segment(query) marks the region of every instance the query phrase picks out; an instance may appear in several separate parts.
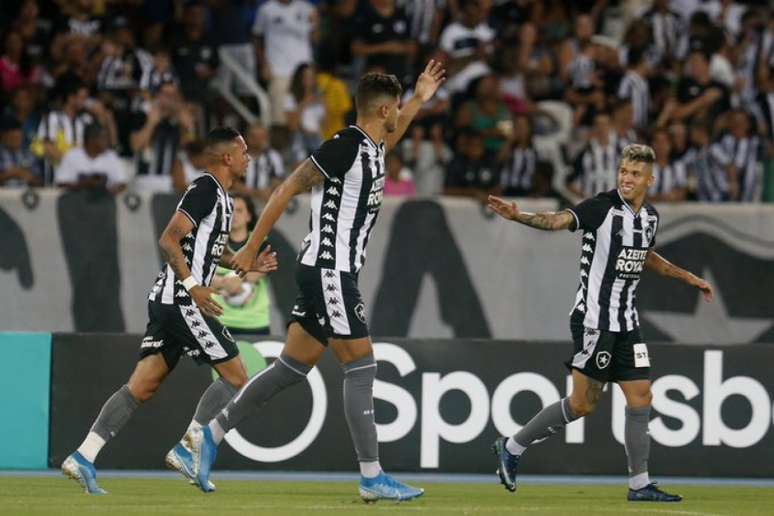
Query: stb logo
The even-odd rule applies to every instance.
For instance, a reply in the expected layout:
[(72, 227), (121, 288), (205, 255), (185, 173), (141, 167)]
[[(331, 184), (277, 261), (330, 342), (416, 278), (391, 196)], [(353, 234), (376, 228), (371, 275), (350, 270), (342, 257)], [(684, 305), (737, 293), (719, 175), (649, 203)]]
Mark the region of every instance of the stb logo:
[(596, 356), (596, 364), (599, 369), (604, 369), (610, 364), (611, 356), (609, 352), (605, 351), (600, 351)]

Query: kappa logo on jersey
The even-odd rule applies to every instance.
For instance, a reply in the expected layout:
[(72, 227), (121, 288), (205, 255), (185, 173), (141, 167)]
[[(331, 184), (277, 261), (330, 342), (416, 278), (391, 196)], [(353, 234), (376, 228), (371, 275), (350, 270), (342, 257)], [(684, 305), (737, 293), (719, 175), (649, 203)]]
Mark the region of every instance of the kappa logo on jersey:
[(611, 359), (611, 354), (606, 351), (602, 351), (596, 354), (596, 364), (599, 369), (604, 369), (608, 367), (610, 363)]
[(623, 247), (619, 253), (616, 259), (615, 269), (620, 277), (635, 279), (638, 278), (643, 269), (647, 254), (649, 249), (642, 249)]
[(366, 322), (365, 317), (365, 310), (364, 303), (360, 303), (355, 307), (354, 311), (359, 320), (364, 323)]

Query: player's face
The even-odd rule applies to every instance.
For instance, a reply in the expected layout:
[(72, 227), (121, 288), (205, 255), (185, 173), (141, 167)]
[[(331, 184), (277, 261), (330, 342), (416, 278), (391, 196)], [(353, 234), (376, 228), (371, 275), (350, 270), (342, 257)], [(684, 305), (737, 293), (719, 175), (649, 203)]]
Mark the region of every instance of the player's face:
[(233, 150), (231, 153), (231, 163), (230, 167), (233, 174), (237, 177), (241, 178), (245, 177), (249, 160), (249, 155), (247, 150), (247, 146), (242, 136), (239, 136), (235, 141)]
[(394, 101), (386, 105), (387, 109), (387, 113), (385, 123), (385, 128), (387, 133), (392, 133), (397, 129), (398, 113), (398, 107), (400, 102), (400, 98), (396, 97)]
[(652, 165), (640, 161), (622, 160), (618, 172), (618, 187), (623, 198), (628, 202), (640, 203), (644, 198), (648, 189), (653, 184), (652, 169)]

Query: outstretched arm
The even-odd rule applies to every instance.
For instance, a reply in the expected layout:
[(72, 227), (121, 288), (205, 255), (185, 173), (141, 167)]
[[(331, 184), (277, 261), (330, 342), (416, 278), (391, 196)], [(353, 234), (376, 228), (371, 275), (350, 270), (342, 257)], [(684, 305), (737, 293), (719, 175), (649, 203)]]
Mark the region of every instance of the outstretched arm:
[(414, 94), (410, 100), (402, 106), (398, 115), (397, 127), (395, 131), (388, 134), (385, 140), (386, 151), (395, 147), (424, 103), (428, 102), (433, 96), (445, 79), (445, 70), (439, 61), (430, 60), (425, 69), (418, 77), (414, 90)]
[(524, 212), (520, 211), (515, 202), (509, 203), (503, 199), (490, 195), (488, 198), (488, 206), (499, 215), (506, 219), (510, 220), (538, 229), (548, 231), (569, 229), (574, 221), (573, 216), (568, 211), (535, 213)]
[(280, 184), (270, 197), (260, 216), (255, 228), (248, 241), (240, 251), (236, 253), (231, 261), (231, 268), (242, 276), (254, 269), (254, 265), (260, 246), (286, 208), (289, 202), (294, 196), (307, 191), (324, 182), (324, 176), (311, 160), (307, 157), (285, 181)]
[(679, 267), (673, 264), (652, 250), (648, 254), (645, 263), (645, 268), (655, 272), (662, 276), (678, 279), (685, 283), (702, 291), (706, 301), (709, 302), (713, 299), (713, 289), (709, 283), (686, 270)]

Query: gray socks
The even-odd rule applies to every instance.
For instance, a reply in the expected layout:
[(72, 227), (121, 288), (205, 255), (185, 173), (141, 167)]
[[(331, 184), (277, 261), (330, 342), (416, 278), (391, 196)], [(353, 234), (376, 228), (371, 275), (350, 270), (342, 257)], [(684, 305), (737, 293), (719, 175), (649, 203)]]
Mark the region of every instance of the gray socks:
[(373, 385), (378, 367), (372, 354), (344, 365), (343, 366), (345, 376), (343, 384), (343, 396), (345, 416), (357, 455), (359, 462), (378, 462), (378, 445), (375, 422), (373, 398)]
[(515, 455), (520, 455), (531, 444), (537, 441), (542, 440), (556, 433), (562, 429), (569, 423), (577, 419), (577, 416), (572, 412), (569, 402), (569, 398), (563, 398), (562, 400), (546, 407), (542, 410), (534, 417), (514, 436), (507, 441), (506, 446), (509, 452)]
[(625, 426), (624, 439), (630, 479), (630, 488), (639, 489), (650, 483), (648, 476), (648, 462), (650, 447), (650, 437), (648, 429), (651, 406), (632, 409), (626, 407), (625, 416)]
[(105, 441), (115, 437), (118, 433), (129, 420), (139, 404), (131, 394), (127, 385), (124, 385), (117, 391), (106, 401), (101, 410), (90, 431), (98, 435)]
[[(304, 380), (311, 368), (283, 354), (268, 367), (253, 377), (249, 381), (225, 407), (210, 424), (214, 440), (219, 443), (223, 435), (242, 421), (248, 414), (264, 405), (276, 394), (289, 386)], [(213, 422), (218, 426), (213, 430)]]
[(237, 393), (237, 389), (222, 378), (218, 378), (204, 392), (196, 408), (193, 420), (200, 425), (204, 426), (220, 412)]

